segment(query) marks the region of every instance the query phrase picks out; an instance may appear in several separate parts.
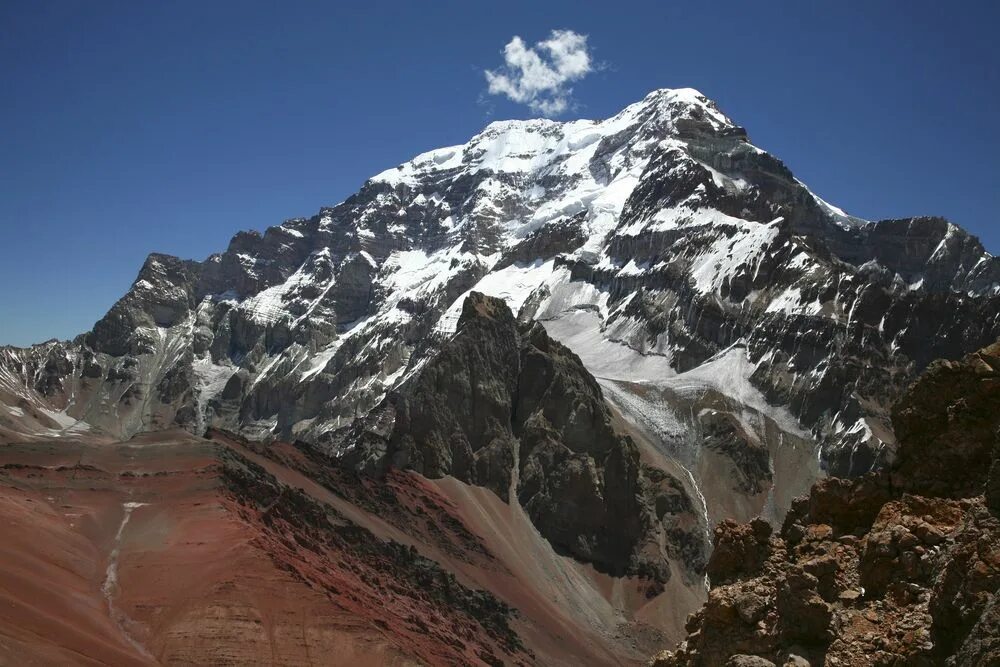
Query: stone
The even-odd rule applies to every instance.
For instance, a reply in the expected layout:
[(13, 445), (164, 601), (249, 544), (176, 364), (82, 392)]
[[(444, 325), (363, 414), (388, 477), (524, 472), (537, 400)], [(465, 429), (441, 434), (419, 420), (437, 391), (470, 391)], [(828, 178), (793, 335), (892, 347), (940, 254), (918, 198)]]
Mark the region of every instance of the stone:
[(818, 595), (819, 580), (800, 567), (795, 567), (785, 575), (784, 583), (778, 589), (777, 608), (781, 621), (781, 635), (789, 640), (802, 642), (808, 644), (819, 644), (828, 642), (831, 637), (831, 624), (833, 617), (833, 609)]
[(897, 475), (911, 491), (924, 495), (955, 497), (973, 496), (983, 493), (992, 464), (997, 430), (1000, 425), (1000, 342), (967, 356), (958, 362), (932, 364), (911, 389), (906, 399), (895, 407), (893, 421), (899, 440), (908, 444), (900, 453)]
[(776, 667), (774, 662), (759, 656), (741, 654), (732, 656), (725, 662), (725, 667)]
[(806, 659), (801, 656), (794, 654), (789, 654), (783, 663), (783, 667), (810, 667), (811, 663)]
[[(965, 479), (958, 473), (987, 450), (996, 456), (992, 411), (979, 413), (987, 422), (975, 421), (969, 411), (992, 400), (978, 394), (993, 390), (991, 382), (1000, 360), (991, 348), (960, 362), (935, 364), (895, 411), (899, 419), (912, 425), (914, 408), (936, 410), (924, 382), (941, 383), (940, 372), (974, 398), (952, 393), (941, 433), (961, 442), (954, 452), (931, 454), (922, 459), (908, 455), (909, 440), (899, 442), (904, 461), (896, 470), (852, 480), (829, 478), (815, 483), (808, 496), (793, 501), (779, 537), (770, 539), (764, 552), (750, 525), (723, 521), (716, 529), (717, 552), (709, 563), (726, 578), (711, 591), (706, 609), (693, 615), (677, 665), (719, 664), (718, 655), (748, 652), (778, 658), (779, 664), (806, 664), (810, 661), (833, 665), (889, 664), (958, 666), (1000, 663), (1000, 595), (1000, 519), (990, 502), (990, 478), (978, 470)], [(931, 443), (918, 432), (915, 448), (920, 451)], [(774, 598), (761, 617), (758, 600)], [(744, 630), (753, 619), (758, 619), (753, 636)], [(938, 466), (953, 465), (935, 482)], [(978, 488), (984, 495), (967, 495)]]
[(769, 539), (771, 527), (762, 521), (756, 521), (750, 524), (741, 525), (731, 520), (727, 519), (720, 522), (714, 531), (713, 550), (706, 569), (706, 573), (715, 586), (741, 576), (750, 575), (759, 571), (769, 556), (771, 551)]

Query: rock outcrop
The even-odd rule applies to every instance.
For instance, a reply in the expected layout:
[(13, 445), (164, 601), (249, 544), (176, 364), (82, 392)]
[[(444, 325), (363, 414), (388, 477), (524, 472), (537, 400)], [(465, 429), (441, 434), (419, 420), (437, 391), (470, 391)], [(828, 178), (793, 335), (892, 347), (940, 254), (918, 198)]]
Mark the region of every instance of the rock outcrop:
[(661, 584), (670, 577), (668, 557), (678, 558), (693, 575), (703, 568), (707, 547), (702, 537), (705, 528), (683, 483), (669, 473), (641, 463), (638, 448), (629, 436), (616, 433), (600, 387), (573, 352), (550, 337), (537, 322), (518, 323), (503, 300), (473, 292), (466, 300), (456, 333), (420, 370), (374, 410), (361, 428), (346, 432), (334, 447), (346, 450), (345, 462), (364, 472), (381, 473), (392, 468), (412, 469), (433, 479), (447, 475), (488, 488), (505, 501), (518, 503), (546, 539), (560, 552), (590, 563), (614, 576), (639, 575)]
[(997, 382), (999, 344), (952, 362), (935, 362), (894, 408), (894, 424), (900, 440), (899, 464), (892, 470), (852, 480), (829, 478), (816, 483), (808, 497), (795, 501), (779, 534), (771, 535), (759, 521), (747, 526), (725, 521), (716, 528), (714, 551), (707, 568), (713, 586), (707, 604), (688, 620), (689, 638), (674, 651), (666, 651), (651, 663), (659, 667), (729, 664), (792, 664), (804, 660), (813, 665), (990, 665), (1000, 663), (1000, 629), (996, 608), (1000, 593), (1000, 513), (996, 503), (1000, 386)]
[(908, 491), (924, 495), (956, 497), (976, 496), (982, 494), (996, 456), (997, 426), (1000, 413), (1000, 342), (958, 361), (936, 361), (913, 386), (905, 399), (895, 407), (893, 423), (897, 436), (907, 446), (900, 450), (896, 476)]

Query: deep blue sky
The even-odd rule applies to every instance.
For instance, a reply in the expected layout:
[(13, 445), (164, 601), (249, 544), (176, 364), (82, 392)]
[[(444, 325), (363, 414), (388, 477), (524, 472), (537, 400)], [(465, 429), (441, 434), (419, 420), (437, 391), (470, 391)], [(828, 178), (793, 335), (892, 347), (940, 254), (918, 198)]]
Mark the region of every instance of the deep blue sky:
[(995, 42), (1000, 3), (886, 2), (487, 2), (182, 2), (36, 0), (0, 3), (0, 342), (22, 344), (84, 332), (127, 289), (147, 253), (155, 250), (198, 259), (223, 248), (237, 229), (262, 228), (340, 201), (358, 188), (365, 178), (427, 149), (463, 142), (492, 119), (531, 116), (526, 108), (494, 97), (484, 104), (484, 69), (501, 65), (501, 49), (516, 33), (532, 44), (557, 27), (588, 34), (593, 56), (606, 67), (574, 85), (578, 108), (566, 116), (604, 118), (656, 88), (694, 86), (712, 98), (762, 146), (782, 159), (817, 193), (855, 215), (870, 218), (941, 214), (977, 233), (990, 250), (999, 252), (1000, 60)]

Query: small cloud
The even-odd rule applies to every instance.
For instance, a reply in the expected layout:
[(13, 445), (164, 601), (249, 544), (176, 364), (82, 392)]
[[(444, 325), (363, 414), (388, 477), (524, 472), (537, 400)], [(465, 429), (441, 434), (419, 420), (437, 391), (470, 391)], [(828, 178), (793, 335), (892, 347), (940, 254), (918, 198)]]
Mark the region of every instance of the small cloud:
[(572, 106), (572, 90), (568, 84), (580, 80), (595, 69), (588, 51), (587, 37), (570, 30), (553, 30), (547, 39), (529, 47), (520, 36), (514, 36), (504, 49), (504, 66), (497, 69), (485, 71), (489, 94), (504, 96), (515, 102), (525, 104), (535, 112), (548, 116), (560, 115)]

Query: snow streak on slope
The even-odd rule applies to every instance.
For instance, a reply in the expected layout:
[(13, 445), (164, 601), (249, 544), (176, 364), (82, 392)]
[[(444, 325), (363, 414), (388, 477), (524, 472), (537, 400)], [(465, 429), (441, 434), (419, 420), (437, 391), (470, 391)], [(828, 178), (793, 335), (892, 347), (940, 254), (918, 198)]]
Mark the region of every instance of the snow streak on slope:
[(123, 516), (114, 540), (114, 545), (109, 558), (104, 581), (101, 588), (107, 602), (109, 612), (112, 618), (127, 641), (142, 654), (149, 656), (148, 652), (132, 635), (128, 628), (131, 621), (116, 603), (115, 599), (119, 594), (118, 562), (124, 533), (135, 509), (144, 506), (144, 503), (134, 502), (126, 502), (123, 506)]

